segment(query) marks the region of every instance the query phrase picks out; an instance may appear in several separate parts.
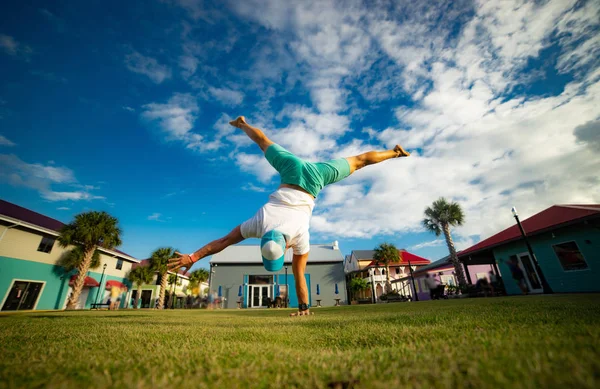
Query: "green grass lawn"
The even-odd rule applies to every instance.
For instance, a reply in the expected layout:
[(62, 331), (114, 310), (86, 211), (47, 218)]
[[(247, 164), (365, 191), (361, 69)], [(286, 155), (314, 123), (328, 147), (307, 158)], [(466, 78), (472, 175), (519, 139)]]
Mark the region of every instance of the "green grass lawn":
[(312, 317), (288, 318), (289, 310), (205, 310), (54, 312), (23, 313), (0, 315), (0, 387), (162, 387), (183, 388), (288, 387), (327, 388), (331, 383), (354, 382), (354, 387), (385, 388), (475, 388), (490, 387), (523, 388), (600, 388), (600, 295), (555, 295), (386, 304), (315, 309)]

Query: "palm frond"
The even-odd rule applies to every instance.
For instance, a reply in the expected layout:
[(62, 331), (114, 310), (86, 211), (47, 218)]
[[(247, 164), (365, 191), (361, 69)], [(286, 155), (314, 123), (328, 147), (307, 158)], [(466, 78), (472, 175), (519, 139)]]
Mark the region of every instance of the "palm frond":
[(374, 252), (373, 259), (379, 264), (386, 265), (390, 263), (394, 263), (399, 261), (399, 252), (395, 245), (388, 243), (382, 243), (374, 249), (375, 253)]
[(151, 255), (149, 260), (151, 269), (158, 272), (162, 274), (166, 273), (168, 264), (168, 260), (176, 256), (175, 253), (175, 249), (171, 247), (163, 247), (155, 250)]
[[(84, 249), (80, 246), (75, 246), (74, 248), (64, 253), (58, 260), (57, 265), (61, 266), (68, 272), (78, 268), (84, 259), (85, 254)], [(100, 255), (99, 251), (95, 250), (92, 256), (92, 259), (90, 265), (90, 269), (94, 269), (99, 267), (101, 263), (100, 259)]]

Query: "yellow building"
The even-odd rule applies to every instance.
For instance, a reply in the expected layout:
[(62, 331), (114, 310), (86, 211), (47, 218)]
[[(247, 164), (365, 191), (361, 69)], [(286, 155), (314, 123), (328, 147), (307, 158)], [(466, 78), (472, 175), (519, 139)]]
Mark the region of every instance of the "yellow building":
[[(39, 309), (63, 309), (70, 294), (72, 281), (76, 272), (66, 273), (63, 268), (57, 265), (59, 258), (73, 247), (62, 248), (55, 242), (64, 223), (0, 199), (0, 306), (2, 311)], [(138, 263), (138, 260), (118, 250), (109, 250), (100, 248), (100, 267), (88, 271), (85, 285), (79, 299), (78, 309), (90, 308), (93, 303), (107, 302), (110, 293), (106, 289), (107, 282), (122, 284), (131, 289), (126, 277), (133, 264)], [(127, 300), (124, 295), (119, 306), (127, 307)]]

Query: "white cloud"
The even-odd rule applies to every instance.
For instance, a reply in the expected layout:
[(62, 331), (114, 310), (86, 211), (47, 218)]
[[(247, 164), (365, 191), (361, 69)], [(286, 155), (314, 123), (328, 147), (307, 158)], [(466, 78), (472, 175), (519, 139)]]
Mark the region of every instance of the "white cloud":
[(21, 43), (14, 39), (14, 37), (2, 34), (0, 34), (0, 49), (10, 56), (17, 57), (27, 60), (29, 60), (29, 58), (34, 51), (27, 45)]
[(123, 109), (130, 112), (135, 112), (135, 109), (131, 107), (127, 106), (122, 106)]
[(446, 244), (445, 240), (441, 239), (437, 239), (435, 240), (429, 241), (417, 244), (409, 247), (408, 250), (411, 251), (417, 251), (424, 248), (430, 247), (441, 246)]
[[(408, 159), (394, 160), (359, 171), (344, 182), (326, 189), (319, 197), (311, 228), (315, 234), (370, 238), (374, 235), (420, 231), (424, 208), (441, 195), (459, 201), (467, 215), (466, 225), (453, 231), (458, 246), (474, 243), (473, 235), (487, 236), (512, 224), (510, 209), (515, 204), (528, 216), (556, 203), (600, 203), (600, 187), (597, 177), (600, 161), (590, 122), (597, 121), (600, 96), (600, 72), (597, 68), (599, 3), (590, 1), (578, 7), (573, 0), (557, 2), (489, 1), (467, 2), (395, 2), (386, 7), (367, 8), (358, 2), (313, 1), (284, 3), (275, 0), (237, 2), (232, 6), (239, 15), (285, 36), (289, 42), (283, 47), (273, 37), (271, 50), (258, 51), (253, 77), (275, 82), (273, 76), (293, 68), (302, 74), (299, 81), (309, 93), (315, 110), (300, 106), (287, 106), (278, 113), (261, 112), (267, 135), (300, 156), (311, 160), (350, 155), (383, 145), (390, 148), (397, 143), (421, 150)], [(371, 102), (394, 104), (397, 122), (380, 129), (366, 130), (371, 139), (344, 144), (340, 140), (349, 130), (353, 118), (347, 109), (357, 91)], [(525, 71), (528, 62), (553, 44), (560, 53), (556, 70), (573, 74), (573, 81), (555, 95), (531, 96), (513, 91), (545, 76), (541, 71)], [(236, 162), (242, 170), (255, 174), (263, 182), (268, 182), (275, 173), (259, 154), (237, 154)], [(270, 130), (276, 120), (287, 124), (280, 130)]]
[(90, 200), (105, 199), (105, 197), (93, 195), (89, 193), (80, 191), (70, 192), (42, 191), (41, 196), (45, 199), (51, 201), (64, 201), (69, 200), (73, 201), (84, 200)]
[(68, 207), (58, 207), (57, 210), (70, 210), (70, 208)]
[(5, 137), (1, 135), (0, 136), (0, 146), (7, 146), (12, 147), (10, 146), (15, 146), (16, 144)]
[(125, 56), (125, 64), (130, 71), (147, 76), (152, 81), (157, 84), (161, 83), (165, 80), (171, 78), (171, 70), (168, 66), (161, 64), (154, 58), (145, 56), (136, 51), (134, 51)]
[(267, 183), (276, 175), (276, 171), (266, 160), (263, 155), (251, 154), (240, 152), (234, 155), (235, 162), (239, 167), (243, 171), (248, 172), (254, 174), (262, 183)]
[[(104, 199), (104, 197), (95, 195), (89, 192), (95, 187), (78, 184), (73, 172), (70, 168), (52, 166), (40, 164), (32, 164), (22, 161), (19, 157), (12, 155), (0, 154), (0, 181), (16, 186), (26, 187), (38, 191), (41, 197), (49, 201), (58, 201), (73, 200), (71, 201)], [(82, 189), (80, 190), (56, 191), (51, 188), (57, 186)]]
[(242, 186), (241, 189), (245, 191), (249, 191), (258, 192), (262, 193), (267, 191), (267, 189), (266, 188), (257, 186), (251, 183), (249, 183)]
[(232, 106), (238, 105), (242, 103), (244, 98), (244, 93), (232, 89), (226, 88), (220, 88), (210, 87), (208, 90), (209, 94), (215, 99), (225, 105)]
[(162, 217), (161, 213), (153, 213), (147, 217), (147, 220), (158, 221), (163, 221), (159, 219)]
[(192, 76), (196, 71), (198, 67), (199, 61), (197, 58), (191, 55), (184, 55), (179, 57), (179, 65), (182, 69), (182, 74), (184, 78), (188, 78)]
[(201, 136), (190, 132), (194, 125), (199, 109), (195, 98), (189, 94), (174, 94), (167, 103), (151, 103), (143, 106), (144, 111), (141, 113), (141, 117), (146, 120), (158, 123), (159, 128), (166, 134), (168, 140), (181, 140), (187, 143), (200, 141)]

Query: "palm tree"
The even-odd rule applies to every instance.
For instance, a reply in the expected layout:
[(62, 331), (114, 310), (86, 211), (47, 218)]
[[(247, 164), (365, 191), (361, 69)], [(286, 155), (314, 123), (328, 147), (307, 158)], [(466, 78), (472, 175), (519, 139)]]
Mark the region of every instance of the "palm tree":
[(194, 289), (199, 287), (202, 283), (207, 281), (209, 277), (209, 273), (207, 269), (198, 269), (194, 271), (190, 274), (189, 281), (190, 289)]
[(181, 283), (181, 281), (177, 282), (178, 278), (177, 274), (173, 273), (169, 273), (168, 280), (169, 290), (172, 291), (172, 295), (169, 296), (169, 302), (171, 302), (167, 304), (171, 307), (174, 305), (177, 298), (176, 291), (176, 285)]
[(457, 255), (451, 235), (450, 226), (461, 226), (464, 222), (464, 214), (459, 204), (455, 202), (448, 202), (445, 198), (441, 197), (432, 203), (432, 207), (427, 207), (424, 213), (426, 217), (422, 222), (426, 230), (435, 233), (438, 237), (443, 231), (450, 254), (451, 260), (454, 266), (456, 274), (458, 278), (459, 285), (464, 286), (467, 284), (463, 269), (458, 259)]
[(142, 285), (151, 283), (153, 279), (154, 273), (149, 266), (138, 266), (130, 271), (127, 277), (137, 288), (136, 298), (134, 304), (134, 308), (137, 309), (139, 300), (141, 296), (141, 289)]
[(168, 278), (167, 277), (167, 268), (169, 259), (175, 257), (175, 249), (168, 247), (158, 248), (158, 249), (154, 251), (149, 259), (150, 267), (153, 271), (158, 272), (161, 279), (161, 287), (159, 295), (158, 309), (163, 309), (164, 305), (165, 291), (166, 291)]
[(386, 272), (386, 293), (389, 293), (391, 290), (391, 284), (389, 276), (389, 264), (399, 262), (399, 252), (395, 245), (387, 243), (383, 243), (375, 248), (375, 252), (373, 258), (377, 265), (381, 265), (385, 266)]
[(357, 296), (361, 291), (366, 290), (370, 288), (370, 286), (367, 281), (367, 280), (364, 279), (359, 277), (355, 277), (350, 280), (348, 285), (350, 289), (353, 293), (354, 300), (356, 300), (358, 296)]
[[(74, 221), (62, 227), (58, 239), (59, 245), (64, 248), (72, 245), (76, 246), (69, 260), (71, 264), (76, 266), (78, 274), (73, 287), (73, 292), (67, 304), (67, 309), (75, 309), (78, 299), (83, 288), (86, 275), (92, 264), (94, 254), (99, 247), (111, 249), (117, 246), (121, 245), (121, 230), (118, 226), (118, 220), (105, 212), (93, 211), (76, 215)], [(99, 257), (96, 264), (99, 265)]]

